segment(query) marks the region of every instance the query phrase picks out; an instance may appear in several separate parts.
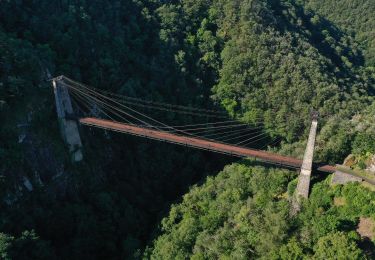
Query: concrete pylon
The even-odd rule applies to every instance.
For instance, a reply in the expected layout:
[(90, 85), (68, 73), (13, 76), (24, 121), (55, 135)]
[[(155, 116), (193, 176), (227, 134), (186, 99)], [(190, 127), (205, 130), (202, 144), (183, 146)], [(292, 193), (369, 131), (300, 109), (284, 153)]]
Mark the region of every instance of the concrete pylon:
[(295, 197), (293, 203), (294, 212), (298, 212), (300, 210), (300, 206), (301, 198), (305, 198), (307, 199), (309, 195), (310, 181), (312, 171), (313, 159), (315, 143), (317, 128), (318, 124), (317, 117), (317, 113), (314, 113), (307, 144), (303, 159), (303, 161), (298, 181), (297, 187), (295, 191)]
[(61, 135), (63, 139), (68, 146), (70, 151), (73, 162), (78, 162), (83, 159), (82, 148), (82, 144), (78, 129), (77, 122), (73, 118), (74, 111), (71, 102), (69, 93), (67, 87), (63, 83), (64, 77), (60, 76), (52, 80), (53, 85), (56, 104), (56, 107)]

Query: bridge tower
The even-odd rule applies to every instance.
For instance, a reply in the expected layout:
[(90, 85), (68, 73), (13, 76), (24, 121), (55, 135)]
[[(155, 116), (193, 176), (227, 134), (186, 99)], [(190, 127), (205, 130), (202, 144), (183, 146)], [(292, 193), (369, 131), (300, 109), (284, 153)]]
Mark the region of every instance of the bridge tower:
[(293, 207), (296, 212), (300, 210), (300, 206), (301, 198), (305, 198), (307, 199), (309, 195), (310, 181), (312, 171), (313, 159), (316, 135), (318, 123), (318, 112), (313, 112), (312, 117), (312, 122), (306, 148), (304, 155), (297, 186), (295, 193), (295, 197), (293, 203)]
[(64, 84), (64, 76), (60, 76), (51, 80), (53, 85), (56, 105), (56, 107), (59, 124), (61, 134), (64, 141), (68, 146), (72, 161), (77, 163), (83, 159), (82, 148), (82, 144), (76, 120), (74, 118), (74, 113), (69, 93), (67, 88)]

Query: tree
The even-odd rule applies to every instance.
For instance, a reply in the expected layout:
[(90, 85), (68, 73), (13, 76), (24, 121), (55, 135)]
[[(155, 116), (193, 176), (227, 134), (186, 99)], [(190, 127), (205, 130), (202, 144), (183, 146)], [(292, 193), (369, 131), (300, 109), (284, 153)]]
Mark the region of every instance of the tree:
[(288, 243), (282, 246), (281, 246), (279, 254), (280, 258), (284, 260), (301, 260), (304, 258), (305, 254), (303, 253), (303, 249), (298, 241), (295, 237), (292, 237), (288, 242)]
[(313, 258), (316, 259), (363, 259), (363, 253), (358, 247), (355, 241), (349, 238), (348, 235), (343, 232), (336, 232), (334, 233), (330, 233), (325, 236), (321, 237), (314, 248), (314, 254)]
[(8, 260), (12, 259), (10, 254), (9, 253), (9, 248), (10, 248), (13, 241), (14, 241), (14, 237), (8, 235), (3, 233), (0, 233), (0, 255), (1, 259)]
[(354, 154), (359, 155), (364, 155), (367, 153), (375, 154), (375, 138), (374, 134), (366, 133), (358, 133), (354, 139), (352, 146), (352, 150)]
[(55, 257), (51, 249), (47, 243), (39, 239), (39, 238), (34, 231), (23, 231), (20, 237), (16, 238), (12, 236), (2, 233), (0, 233), (0, 254), (1, 258), (6, 260), (11, 259), (45, 259), (51, 259)]

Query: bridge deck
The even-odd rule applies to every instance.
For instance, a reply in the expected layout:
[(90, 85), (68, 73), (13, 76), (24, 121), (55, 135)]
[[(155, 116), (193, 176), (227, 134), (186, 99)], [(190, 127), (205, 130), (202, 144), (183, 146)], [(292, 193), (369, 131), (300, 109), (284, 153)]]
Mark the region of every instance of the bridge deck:
[[(284, 156), (269, 152), (240, 147), (237, 146), (220, 143), (210, 141), (193, 137), (182, 136), (166, 132), (141, 127), (137, 127), (129, 124), (94, 118), (82, 118), (78, 120), (82, 125), (92, 126), (104, 129), (121, 132), (153, 139), (166, 141), (172, 143), (198, 148), (240, 157), (253, 157), (268, 162), (295, 168), (300, 168), (302, 164), (302, 160), (291, 157)], [(335, 168), (328, 165), (318, 168), (318, 170), (326, 172), (334, 172)]]

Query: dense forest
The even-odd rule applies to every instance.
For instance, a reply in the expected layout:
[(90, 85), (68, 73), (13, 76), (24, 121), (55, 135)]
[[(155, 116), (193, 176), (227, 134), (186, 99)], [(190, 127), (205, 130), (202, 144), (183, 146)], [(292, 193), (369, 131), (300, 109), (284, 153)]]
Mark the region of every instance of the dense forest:
[(375, 24), (375, 22), (372, 18), (375, 9), (375, 5), (370, 1), (362, 0), (364, 1), (344, 1), (330, 0), (322, 2), (323, 1), (309, 0), (303, 0), (301, 1), (305, 6), (305, 7), (314, 11), (320, 15), (333, 22), (338, 27), (347, 34), (351, 36), (356, 40), (356, 44), (360, 47), (365, 57), (365, 63), (369, 66), (374, 66), (375, 62), (374, 50), (375, 46), (375, 37), (373, 29)]
[[(374, 206), (375, 194), (365, 190), (359, 185), (353, 184), (343, 187), (336, 186), (332, 189), (329, 184), (329, 179), (315, 184), (308, 202), (304, 206), (304, 210), (294, 218), (289, 218), (289, 207), (286, 199), (293, 191), (293, 185), (287, 185), (295, 178), (295, 173), (280, 169), (260, 167), (251, 162), (245, 161), (228, 166), (216, 178), (211, 177), (200, 187), (195, 187), (183, 198), (183, 202), (172, 207), (168, 217), (162, 220), (162, 228), (163, 234), (155, 241), (154, 248), (148, 252), (152, 259), (251, 259), (255, 258), (270, 259), (365, 259), (365, 253), (361, 248), (374, 251), (374, 247), (368, 249), (355, 230), (356, 223), (361, 216), (375, 216)], [(367, 252), (371, 258), (371, 252)]]
[[(313, 110), (319, 111), (319, 128), (315, 159), (320, 162), (341, 163), (350, 153), (355, 159), (352, 167), (366, 169), (375, 159), (375, 56), (374, 27), (375, 3), (371, 0), (338, 1), (308, 0), (143, 0), (121, 1), (78, 0), (72, 1), (21, 0), (0, 1), (0, 259), (78, 259), (86, 256), (92, 259), (253, 259), (363, 259), (375, 257), (374, 237), (363, 237), (356, 231), (361, 219), (375, 223), (375, 192), (358, 184), (330, 186), (331, 176), (315, 175), (310, 196), (297, 216), (290, 217), (290, 198), (296, 186), (296, 172), (249, 160), (234, 163), (235, 158), (88, 128), (81, 127), (85, 160), (75, 165), (70, 161), (68, 150), (60, 137), (50, 76), (64, 75), (99, 89), (140, 98), (208, 109), (221, 109), (231, 118), (244, 123), (261, 126), (272, 140), (279, 141), (269, 148), (281, 154), (302, 158)], [(168, 118), (177, 124), (195, 122), (192, 116), (179, 117), (169, 113)]]

